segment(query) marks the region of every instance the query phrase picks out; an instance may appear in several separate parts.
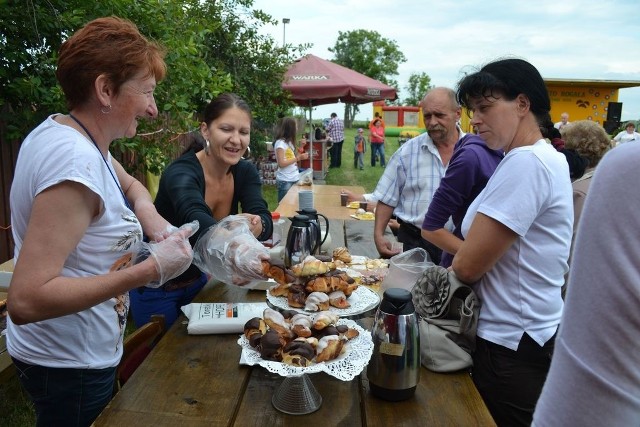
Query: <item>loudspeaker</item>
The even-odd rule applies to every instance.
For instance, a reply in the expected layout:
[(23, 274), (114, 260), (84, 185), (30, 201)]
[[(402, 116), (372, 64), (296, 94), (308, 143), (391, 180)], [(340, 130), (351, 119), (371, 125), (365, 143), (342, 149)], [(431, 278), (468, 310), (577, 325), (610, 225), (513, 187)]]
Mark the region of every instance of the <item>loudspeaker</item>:
[(612, 134), (617, 130), (621, 122), (617, 121), (611, 121), (607, 120), (603, 122), (603, 127), (607, 133), (611, 135)]
[(607, 121), (611, 121), (620, 122), (621, 118), (622, 107), (622, 103), (618, 102), (610, 102), (608, 103), (607, 114)]

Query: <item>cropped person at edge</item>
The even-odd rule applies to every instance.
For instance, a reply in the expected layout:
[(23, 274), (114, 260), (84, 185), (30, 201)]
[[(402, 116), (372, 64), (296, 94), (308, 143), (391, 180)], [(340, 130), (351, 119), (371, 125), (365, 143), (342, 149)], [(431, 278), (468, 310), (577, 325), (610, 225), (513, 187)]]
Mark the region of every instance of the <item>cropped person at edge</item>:
[[(162, 174), (155, 203), (158, 212), (172, 222), (199, 221), (200, 229), (191, 239), (194, 245), (198, 237), (223, 218), (240, 213), (248, 218), (251, 231), (256, 238), (263, 241), (269, 238), (272, 232), (272, 221), (268, 206), (262, 195), (262, 186), (258, 172), (252, 163), (242, 158), (249, 146), (252, 115), (249, 105), (235, 94), (223, 93), (209, 103), (204, 110), (204, 120), (200, 125), (201, 140), (197, 140), (187, 147), (183, 155), (170, 164)], [(153, 314), (164, 314), (167, 327), (174, 323), (180, 313), (181, 307), (190, 303), (207, 282), (207, 275), (200, 271), (194, 264), (183, 274), (169, 281), (161, 288), (132, 290), (130, 294), (133, 319), (138, 327), (148, 322)]]
[[(143, 185), (128, 174), (109, 152), (109, 146), (114, 139), (135, 136), (139, 119), (156, 117), (158, 112), (153, 94), (157, 81), (164, 77), (166, 70), (161, 48), (141, 35), (133, 23), (114, 17), (92, 20), (65, 41), (60, 48), (56, 76), (64, 93), (70, 114), (52, 114), (27, 136), (20, 149), (10, 196), (12, 228), (15, 245), (15, 269), (8, 295), (7, 347), (16, 368), (20, 381), (31, 397), (39, 426), (89, 426), (112, 398), (116, 367), (122, 357), (123, 339), (129, 307), (128, 291), (151, 282), (159, 285), (183, 272), (192, 261), (192, 249), (187, 239), (198, 224), (189, 224), (180, 230), (173, 228), (155, 211), (150, 194)], [(156, 238), (157, 243), (142, 243), (143, 233)], [(131, 259), (145, 259), (131, 266)]]
[(463, 78), (458, 84), (457, 97), (460, 103), (473, 113), (471, 122), (490, 149), (504, 149), (505, 155), (484, 189), (469, 207), (462, 224), (462, 233), (465, 238), (453, 260), (452, 269), (461, 281), (472, 284), (482, 302), (477, 329), (476, 349), (473, 355), (473, 380), (497, 424), (501, 426), (530, 426), (536, 403), (548, 372), (563, 305), (561, 290), (568, 267), (573, 218), (572, 191), (567, 160), (544, 139), (543, 131), (548, 135), (553, 125), (549, 116), (550, 100), (544, 81), (535, 67), (521, 59), (504, 59), (487, 64), (478, 71)]

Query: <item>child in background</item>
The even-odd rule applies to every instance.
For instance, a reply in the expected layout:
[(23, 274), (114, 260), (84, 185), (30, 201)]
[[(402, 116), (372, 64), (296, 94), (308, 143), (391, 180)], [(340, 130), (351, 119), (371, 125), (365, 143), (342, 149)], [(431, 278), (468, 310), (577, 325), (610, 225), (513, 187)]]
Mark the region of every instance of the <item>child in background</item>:
[(363, 170), (364, 162), (363, 160), (367, 142), (365, 137), (363, 135), (363, 129), (359, 128), (355, 137), (354, 146), (354, 168), (359, 167), (360, 170)]

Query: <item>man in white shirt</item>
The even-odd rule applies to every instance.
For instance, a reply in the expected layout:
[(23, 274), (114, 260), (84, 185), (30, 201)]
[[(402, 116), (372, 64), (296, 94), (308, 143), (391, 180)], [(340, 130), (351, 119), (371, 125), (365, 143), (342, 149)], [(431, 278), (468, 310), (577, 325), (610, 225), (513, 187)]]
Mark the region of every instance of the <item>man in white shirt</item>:
[(561, 121), (558, 122), (554, 124), (554, 127), (559, 130), (560, 130), (565, 126), (570, 123), (568, 120), (569, 116), (568, 113), (564, 112), (561, 115)]
[(439, 186), (455, 146), (459, 139), (466, 134), (456, 125), (462, 112), (455, 99), (455, 93), (449, 88), (438, 87), (429, 90), (421, 102), (422, 111), (427, 132), (420, 135), (406, 142), (392, 155), (379, 181), (373, 194), (378, 203), (376, 207), (374, 237), (376, 247), (381, 256), (387, 258), (397, 254), (399, 250), (392, 250), (391, 242), (384, 237), (384, 233), (391, 217), (395, 214), (400, 225), (397, 237), (403, 244), (404, 251), (417, 247), (422, 247), (428, 252), (432, 262), (436, 264), (440, 262), (441, 250), (421, 237), (421, 226), (434, 193)]

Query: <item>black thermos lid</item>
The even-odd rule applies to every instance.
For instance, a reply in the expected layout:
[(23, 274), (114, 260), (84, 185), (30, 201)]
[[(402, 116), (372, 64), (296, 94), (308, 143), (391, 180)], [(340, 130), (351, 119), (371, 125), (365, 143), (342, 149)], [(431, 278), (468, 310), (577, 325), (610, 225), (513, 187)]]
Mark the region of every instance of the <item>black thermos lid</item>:
[(412, 300), (412, 295), (408, 290), (400, 288), (390, 288), (385, 290), (382, 301), (380, 305), (380, 310), (385, 313), (397, 315), (406, 315), (413, 314), (415, 310)]
[(295, 215), (294, 217), (289, 219), (292, 221), (292, 226), (297, 226), (308, 227), (309, 225), (309, 217), (305, 215)]

